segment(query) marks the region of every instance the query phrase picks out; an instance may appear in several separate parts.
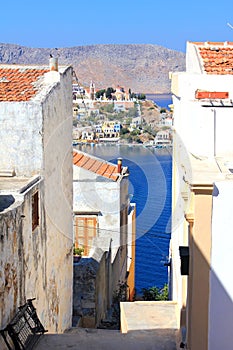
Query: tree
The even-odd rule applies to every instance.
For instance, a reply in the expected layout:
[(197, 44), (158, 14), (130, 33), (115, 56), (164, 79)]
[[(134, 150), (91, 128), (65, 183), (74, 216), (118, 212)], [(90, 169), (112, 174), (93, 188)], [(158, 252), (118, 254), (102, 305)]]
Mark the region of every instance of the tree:
[(106, 91), (106, 98), (108, 99), (112, 99), (112, 93), (116, 92), (115, 91), (112, 87), (108, 87)]
[(122, 128), (120, 131), (121, 136), (122, 135), (128, 134), (131, 132), (126, 128)]
[(166, 108), (161, 108), (160, 111), (161, 115), (163, 113), (165, 113), (167, 112)]
[(102, 90), (96, 91), (95, 95), (97, 99), (101, 98), (101, 96), (102, 98), (105, 92), (105, 89), (100, 89)]
[(146, 99), (146, 95), (143, 93), (139, 93), (137, 96), (138, 99), (141, 100), (145, 100)]

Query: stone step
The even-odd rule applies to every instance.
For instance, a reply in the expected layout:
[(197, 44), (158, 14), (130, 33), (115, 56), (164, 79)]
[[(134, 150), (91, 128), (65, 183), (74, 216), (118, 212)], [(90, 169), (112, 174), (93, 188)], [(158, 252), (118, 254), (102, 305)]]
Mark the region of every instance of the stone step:
[(73, 327), (70, 330), (63, 334), (45, 334), (36, 347), (36, 350), (64, 350), (68, 348), (72, 349), (87, 350), (117, 350), (121, 349), (134, 350), (177, 350), (176, 343), (176, 330), (166, 329), (147, 330), (130, 331), (125, 335), (118, 330), (92, 329), (86, 328)]

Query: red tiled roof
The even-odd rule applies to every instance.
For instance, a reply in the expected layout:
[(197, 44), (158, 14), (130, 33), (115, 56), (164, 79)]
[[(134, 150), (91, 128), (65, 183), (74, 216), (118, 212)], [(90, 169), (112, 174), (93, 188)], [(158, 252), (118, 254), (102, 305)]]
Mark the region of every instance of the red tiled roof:
[(77, 166), (85, 169), (112, 180), (115, 181), (117, 180), (119, 176), (118, 169), (117, 165), (112, 164), (107, 162), (108, 161), (101, 160), (94, 157), (89, 156), (84, 153), (76, 151), (74, 151), (73, 154), (73, 164)]
[(0, 101), (14, 102), (27, 101), (29, 100), (37, 93), (38, 89), (35, 84), (42, 75), (43, 75), (50, 70), (43, 68), (38, 67), (38, 68), (26, 66), (24, 67), (11, 67), (7, 68), (6, 66), (2, 67), (0, 65)]
[(207, 74), (228, 75), (233, 75), (233, 42), (211, 42), (203, 43), (197, 42), (199, 43), (194, 43), (198, 48), (199, 53), (201, 58), (204, 70)]

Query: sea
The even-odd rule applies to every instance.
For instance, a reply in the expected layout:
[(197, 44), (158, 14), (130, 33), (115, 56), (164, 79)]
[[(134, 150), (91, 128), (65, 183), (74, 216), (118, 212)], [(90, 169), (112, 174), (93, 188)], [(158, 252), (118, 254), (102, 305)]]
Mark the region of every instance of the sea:
[(149, 288), (155, 286), (161, 289), (168, 280), (168, 268), (164, 264), (168, 262), (170, 237), (171, 231), (171, 199), (172, 157), (171, 150), (165, 149), (146, 148), (142, 145), (97, 144), (93, 146), (89, 145), (79, 146), (75, 146), (83, 151), (106, 160), (116, 163), (119, 156), (123, 159), (123, 166), (129, 167), (129, 197), (131, 202), (136, 203), (136, 245), (135, 278), (136, 296), (140, 297), (142, 293), (142, 288)]
[(162, 108), (167, 108), (165, 109), (170, 110), (169, 105), (172, 104), (172, 95), (170, 94), (146, 94), (146, 98), (149, 100), (153, 100), (156, 104), (158, 106)]

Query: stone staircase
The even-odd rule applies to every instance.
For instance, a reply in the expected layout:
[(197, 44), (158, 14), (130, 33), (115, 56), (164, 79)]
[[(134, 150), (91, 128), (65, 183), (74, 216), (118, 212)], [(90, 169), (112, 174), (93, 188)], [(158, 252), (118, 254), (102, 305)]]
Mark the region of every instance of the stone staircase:
[(74, 327), (63, 334), (45, 334), (36, 347), (36, 350), (63, 350), (67, 349), (90, 350), (179, 350), (178, 341), (178, 328), (176, 314), (176, 304), (172, 302), (132, 302), (130, 303), (121, 303), (121, 331), (109, 329), (95, 329)]

